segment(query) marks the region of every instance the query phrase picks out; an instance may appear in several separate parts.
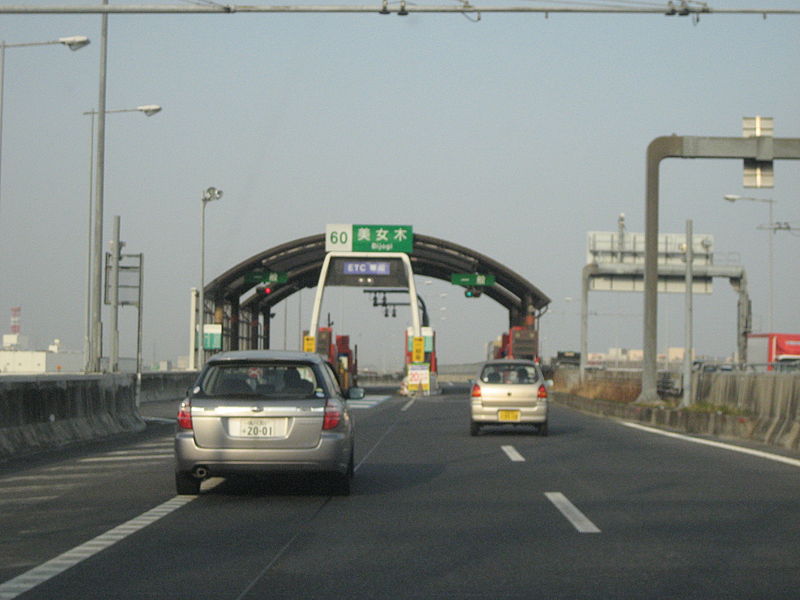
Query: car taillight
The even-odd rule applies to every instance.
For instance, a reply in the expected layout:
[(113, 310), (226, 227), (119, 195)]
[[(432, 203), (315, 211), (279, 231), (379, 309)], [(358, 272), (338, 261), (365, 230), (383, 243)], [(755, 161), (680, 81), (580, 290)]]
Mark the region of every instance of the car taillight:
[(191, 401), (187, 399), (181, 403), (177, 417), (177, 423), (179, 429), (189, 430), (193, 429), (193, 426), (191, 412)]
[(480, 398), (481, 396), (481, 390), (480, 386), (476, 383), (474, 383), (471, 392), (471, 397), (476, 398)]
[(341, 423), (342, 415), (341, 406), (338, 401), (333, 401), (329, 399), (325, 406), (323, 426), (322, 427), (323, 430), (330, 430), (335, 428)]
[(548, 397), (548, 393), (545, 384), (541, 384), (538, 389), (537, 397), (540, 399), (547, 399)]

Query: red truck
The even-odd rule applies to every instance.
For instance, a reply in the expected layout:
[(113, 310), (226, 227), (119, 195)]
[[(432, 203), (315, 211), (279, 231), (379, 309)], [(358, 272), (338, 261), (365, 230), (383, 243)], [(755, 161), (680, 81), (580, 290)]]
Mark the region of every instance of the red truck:
[(781, 363), (786, 363), (794, 361), (800, 361), (800, 334), (772, 333), (765, 333), (761, 334), (748, 334), (747, 339), (747, 362), (751, 364), (768, 364), (767, 369), (772, 370)]

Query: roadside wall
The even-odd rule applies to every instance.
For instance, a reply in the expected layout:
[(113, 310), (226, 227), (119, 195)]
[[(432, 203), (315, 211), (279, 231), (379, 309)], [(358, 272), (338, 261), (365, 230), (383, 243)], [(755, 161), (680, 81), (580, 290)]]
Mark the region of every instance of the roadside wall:
[[(800, 450), (800, 374), (782, 373), (697, 372), (693, 375), (694, 392), (693, 409), (680, 409), (667, 406), (656, 407), (635, 405), (631, 402), (624, 402), (587, 398), (572, 392), (571, 387), (577, 383), (574, 372), (558, 376), (554, 400), (581, 410), (686, 432), (752, 440), (793, 450)], [(619, 383), (642, 377), (637, 373), (615, 374), (599, 372), (586, 374), (589, 383)], [(702, 410), (697, 410), (697, 405), (703, 405)]]
[(164, 372), (142, 373), (141, 387), (139, 399), (140, 403), (151, 402), (165, 400), (180, 399), (184, 397), (186, 392), (194, 383), (197, 378), (198, 371), (176, 371), (172, 372)]
[[(59, 448), (73, 443), (91, 440), (126, 432), (142, 431), (146, 425), (139, 415), (136, 394), (136, 376), (129, 374), (106, 374), (102, 375), (63, 375), (7, 376), (0, 377), (0, 460), (44, 450)], [(151, 401), (180, 398), (196, 377), (196, 372), (142, 374), (141, 401)]]

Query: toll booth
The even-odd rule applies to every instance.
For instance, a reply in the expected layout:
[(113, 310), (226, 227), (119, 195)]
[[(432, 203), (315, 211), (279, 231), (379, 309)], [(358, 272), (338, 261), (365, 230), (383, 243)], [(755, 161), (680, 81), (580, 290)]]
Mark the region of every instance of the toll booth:
[(427, 395), (436, 394), (440, 391), (438, 384), (438, 365), (436, 352), (435, 333), (432, 327), (421, 327), (421, 331), (423, 342), (422, 348), (415, 349), (415, 340), (412, 327), (407, 327), (405, 335), (405, 361), (407, 372), (405, 388), (408, 393)]
[(316, 347), (317, 353), (324, 357), (333, 364), (335, 364), (335, 346), (332, 345), (333, 335), (333, 330), (329, 327), (321, 327), (318, 329)]
[(338, 335), (334, 337), (333, 329), (329, 327), (319, 327), (316, 340), (317, 353), (323, 356), (332, 366), (338, 375), (341, 386), (345, 390), (357, 384), (357, 353), (350, 348), (350, 335)]
[(349, 335), (338, 335), (336, 338), (335, 348), (336, 354), (336, 360), (334, 364), (339, 375), (341, 384), (344, 389), (357, 385), (357, 359), (350, 347), (350, 340)]
[(534, 360), (538, 361), (539, 356), (538, 347), (538, 332), (535, 328), (526, 326), (513, 326), (507, 333), (503, 333), (499, 344), (494, 346), (494, 358), (510, 358)]

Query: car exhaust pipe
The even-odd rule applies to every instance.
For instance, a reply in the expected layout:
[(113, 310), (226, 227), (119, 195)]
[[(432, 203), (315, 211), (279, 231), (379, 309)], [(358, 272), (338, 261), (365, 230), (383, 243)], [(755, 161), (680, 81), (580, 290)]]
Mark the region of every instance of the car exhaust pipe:
[(200, 479), (205, 479), (208, 475), (208, 471), (207, 467), (203, 466), (198, 466), (193, 469), (192, 474), (195, 478)]

